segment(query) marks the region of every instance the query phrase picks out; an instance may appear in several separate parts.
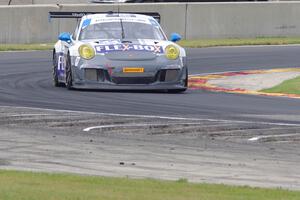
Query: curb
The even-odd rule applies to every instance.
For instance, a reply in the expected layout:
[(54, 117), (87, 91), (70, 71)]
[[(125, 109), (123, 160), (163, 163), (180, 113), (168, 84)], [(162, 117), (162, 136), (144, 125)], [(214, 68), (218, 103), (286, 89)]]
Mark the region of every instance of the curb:
[(204, 90), (216, 92), (234, 93), (237, 94), (248, 94), (252, 95), (271, 96), (284, 97), (293, 98), (299, 98), (300, 100), (300, 95), (293, 94), (275, 93), (270, 93), (255, 91), (247, 90), (239, 88), (230, 89), (221, 87), (208, 83), (209, 80), (216, 79), (224, 78), (232, 76), (241, 76), (255, 74), (263, 74), (281, 72), (300, 72), (300, 68), (279, 68), (281, 69), (259, 70), (252, 70), (236, 72), (229, 72), (219, 73), (204, 75), (193, 75), (189, 76), (189, 89), (196, 90)]

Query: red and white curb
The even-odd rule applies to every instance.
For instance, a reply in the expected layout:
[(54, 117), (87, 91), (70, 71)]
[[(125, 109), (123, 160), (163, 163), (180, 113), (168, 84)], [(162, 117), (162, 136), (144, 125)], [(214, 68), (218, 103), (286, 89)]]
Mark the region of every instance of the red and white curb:
[(277, 96), (293, 98), (300, 98), (300, 95), (293, 94), (275, 93), (269, 93), (257, 91), (253, 91), (239, 88), (225, 88), (218, 86), (209, 83), (209, 80), (218, 79), (234, 76), (242, 76), (254, 74), (265, 74), (269, 73), (288, 72), (300, 72), (300, 68), (281, 68), (281, 69), (259, 70), (252, 70), (236, 72), (228, 72), (218, 73), (198, 75), (190, 75), (189, 78), (189, 88), (193, 90), (204, 90), (218, 92), (234, 93), (239, 94), (250, 94), (254, 95), (273, 96)]

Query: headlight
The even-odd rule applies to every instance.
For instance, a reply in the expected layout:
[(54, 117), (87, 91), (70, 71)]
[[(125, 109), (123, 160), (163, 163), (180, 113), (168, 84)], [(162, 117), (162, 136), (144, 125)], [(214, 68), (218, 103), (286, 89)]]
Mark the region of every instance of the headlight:
[(92, 46), (91, 46), (87, 44), (84, 44), (80, 46), (78, 50), (79, 50), (79, 53), (81, 57), (88, 60), (93, 58), (95, 56), (95, 52)]
[(179, 50), (176, 46), (172, 45), (168, 45), (165, 49), (165, 54), (168, 59), (173, 60), (177, 59), (179, 55)]

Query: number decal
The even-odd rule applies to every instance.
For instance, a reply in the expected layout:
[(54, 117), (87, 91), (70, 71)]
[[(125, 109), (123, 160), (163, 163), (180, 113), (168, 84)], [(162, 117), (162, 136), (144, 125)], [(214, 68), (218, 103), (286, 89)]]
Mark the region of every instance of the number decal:
[(60, 71), (64, 71), (65, 67), (64, 69), (64, 56), (63, 55), (59, 55), (58, 60), (58, 70)]
[(57, 67), (58, 75), (60, 76), (64, 76), (65, 68), (65, 59), (63, 54), (62, 53), (58, 55)]

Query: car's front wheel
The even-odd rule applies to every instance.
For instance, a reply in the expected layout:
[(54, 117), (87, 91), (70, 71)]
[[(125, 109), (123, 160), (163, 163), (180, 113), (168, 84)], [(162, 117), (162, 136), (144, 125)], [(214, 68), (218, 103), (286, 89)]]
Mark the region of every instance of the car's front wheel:
[(71, 62), (69, 54), (67, 57), (66, 64), (66, 69), (65, 67), (66, 73), (66, 80), (65, 84), (67, 89), (69, 90), (73, 89), (73, 79), (72, 75)]
[(53, 68), (52, 66), (53, 73), (52, 71), (53, 79), (53, 84), (55, 87), (59, 87), (63, 86), (63, 84), (59, 82), (58, 77), (58, 61), (56, 53), (54, 51), (53, 56)]

